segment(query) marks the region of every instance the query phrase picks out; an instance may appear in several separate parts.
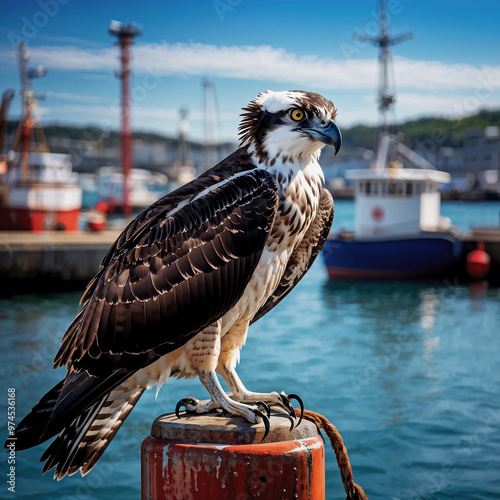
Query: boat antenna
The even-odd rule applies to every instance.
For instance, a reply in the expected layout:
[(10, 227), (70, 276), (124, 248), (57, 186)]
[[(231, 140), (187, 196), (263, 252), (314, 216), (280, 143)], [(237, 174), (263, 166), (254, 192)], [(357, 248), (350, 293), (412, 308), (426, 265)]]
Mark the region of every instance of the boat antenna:
[[(388, 11), (386, 10), (384, 0), (380, 0), (379, 15), (379, 34), (373, 37), (360, 33), (356, 33), (353, 37), (357, 40), (371, 43), (380, 49), (378, 58), (379, 64), (379, 75), (378, 100), (381, 117), (378, 136), (378, 145), (377, 149), (378, 153), (387, 152), (386, 144), (388, 143), (392, 127), (389, 118), (389, 113), (395, 101), (395, 96), (390, 92), (389, 85), (389, 73), (391, 61), (391, 57), (390, 46), (412, 39), (413, 35), (410, 31), (397, 36), (393, 36), (389, 33), (388, 26)], [(377, 170), (379, 167), (379, 153), (377, 156)]]

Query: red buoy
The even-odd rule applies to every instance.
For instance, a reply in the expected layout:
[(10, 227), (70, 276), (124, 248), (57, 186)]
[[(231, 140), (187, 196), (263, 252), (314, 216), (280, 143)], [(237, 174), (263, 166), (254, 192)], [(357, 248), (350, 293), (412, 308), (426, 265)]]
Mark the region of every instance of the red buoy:
[(466, 268), (467, 272), (472, 279), (479, 280), (485, 278), (489, 271), (491, 266), (491, 258), (485, 250), (484, 242), (478, 242), (477, 248), (469, 253), (466, 258)]
[(183, 417), (179, 419), (172, 413), (156, 419), (152, 427), (152, 435), (144, 440), (142, 447), (142, 500), (233, 499), (259, 498), (263, 500), (298, 499), (325, 500), (325, 456), (324, 443), (315, 425), (304, 419), (299, 426), (290, 431), (290, 419), (273, 415), (269, 435), (263, 441), (264, 425), (251, 425), (240, 417), (229, 417), (212, 414)]

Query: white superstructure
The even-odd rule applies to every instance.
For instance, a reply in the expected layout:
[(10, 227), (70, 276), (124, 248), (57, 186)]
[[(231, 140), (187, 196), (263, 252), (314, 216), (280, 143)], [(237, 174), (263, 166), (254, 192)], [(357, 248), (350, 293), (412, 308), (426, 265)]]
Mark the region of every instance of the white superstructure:
[(442, 217), (440, 213), (440, 197), (439, 186), (450, 181), (450, 175), (444, 172), (426, 169), (396, 168), (386, 168), (381, 171), (375, 169), (353, 170), (347, 172), (346, 176), (354, 182), (356, 202), (355, 207), (355, 225), (354, 230), (357, 238), (361, 238), (381, 236), (398, 236), (415, 234), (422, 230), (429, 231), (445, 230), (450, 228), (450, 220)]

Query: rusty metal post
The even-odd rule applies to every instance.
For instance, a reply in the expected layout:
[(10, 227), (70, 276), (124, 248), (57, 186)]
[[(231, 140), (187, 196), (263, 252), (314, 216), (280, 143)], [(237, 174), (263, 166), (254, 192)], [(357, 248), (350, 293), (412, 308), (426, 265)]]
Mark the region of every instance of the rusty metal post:
[(263, 442), (264, 425), (251, 425), (241, 418), (221, 416), (213, 414), (176, 418), (175, 414), (167, 414), (156, 419), (152, 427), (152, 435), (145, 439), (142, 445), (142, 500), (162, 500), (221, 499), (242, 500), (256, 498), (265, 500), (296, 499), (325, 500), (325, 456), (324, 443), (315, 425), (309, 421), (304, 421), (291, 432), (289, 419), (277, 416), (271, 417), (271, 431)]

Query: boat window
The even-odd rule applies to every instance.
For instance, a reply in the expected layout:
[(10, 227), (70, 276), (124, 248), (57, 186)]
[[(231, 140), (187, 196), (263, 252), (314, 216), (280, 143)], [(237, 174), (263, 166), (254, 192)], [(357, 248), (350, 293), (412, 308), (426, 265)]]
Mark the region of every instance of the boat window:
[(371, 191), (371, 183), (369, 182), (367, 182), (365, 186), (365, 193), (368, 197), (370, 195)]
[(364, 191), (364, 182), (360, 182), (359, 185), (359, 189), (360, 193), (363, 193)]
[(394, 182), (390, 182), (388, 185), (388, 194), (391, 195), (395, 195), (396, 193), (396, 184)]
[(403, 196), (404, 192), (404, 184), (402, 183), (398, 183), (397, 186), (397, 196)]
[(379, 184), (378, 182), (374, 182), (373, 185), (373, 193), (374, 195), (378, 195), (379, 191)]
[(413, 184), (409, 182), (407, 183), (406, 184), (406, 196), (412, 196), (413, 192)]

